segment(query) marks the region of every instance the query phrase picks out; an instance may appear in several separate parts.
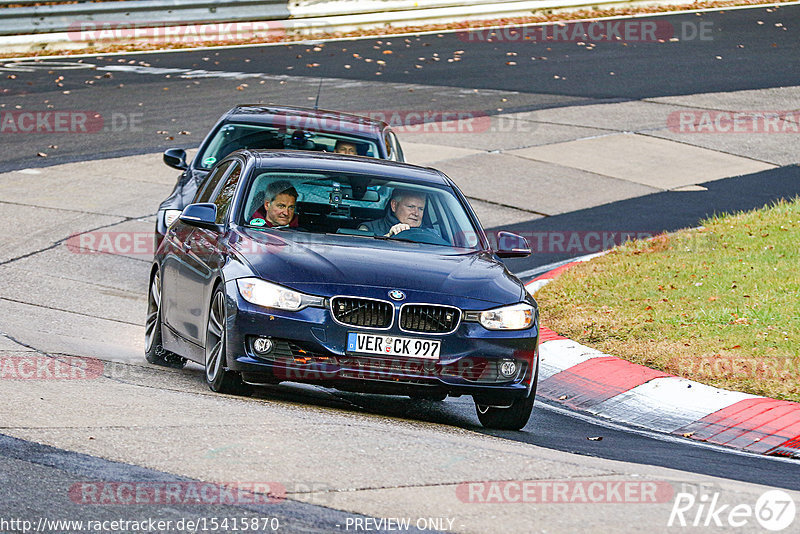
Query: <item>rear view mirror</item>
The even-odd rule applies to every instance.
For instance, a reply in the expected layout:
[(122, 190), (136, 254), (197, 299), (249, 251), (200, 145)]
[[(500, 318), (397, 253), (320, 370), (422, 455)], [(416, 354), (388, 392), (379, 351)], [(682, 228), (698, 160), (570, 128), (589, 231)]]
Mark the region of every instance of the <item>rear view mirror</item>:
[(503, 231), (496, 233), (497, 246), (496, 255), (501, 258), (527, 257), (531, 254), (531, 250), (529, 244), (525, 238), (514, 233)]
[(171, 148), (164, 151), (163, 158), (164, 163), (170, 167), (180, 170), (184, 170), (188, 168), (186, 161), (186, 157), (187, 155), (185, 150), (177, 148)]
[(348, 188), (344, 188), (343, 193), (343, 198), (349, 200), (355, 200), (365, 202), (380, 202), (380, 196), (378, 192), (374, 190), (368, 190), (364, 191), (362, 196), (355, 196), (353, 191)]

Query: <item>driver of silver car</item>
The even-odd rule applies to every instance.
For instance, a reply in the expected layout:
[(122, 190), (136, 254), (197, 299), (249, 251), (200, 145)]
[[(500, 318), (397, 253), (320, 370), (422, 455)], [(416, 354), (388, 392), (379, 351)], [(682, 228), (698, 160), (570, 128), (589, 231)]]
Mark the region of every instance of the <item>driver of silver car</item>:
[(395, 189), (389, 202), (390, 210), (383, 218), (364, 223), (359, 226), (359, 230), (371, 232), (375, 235), (382, 235), (389, 237), (396, 235), (400, 232), (421, 226), (426, 203), (425, 195), (415, 191), (400, 189)]

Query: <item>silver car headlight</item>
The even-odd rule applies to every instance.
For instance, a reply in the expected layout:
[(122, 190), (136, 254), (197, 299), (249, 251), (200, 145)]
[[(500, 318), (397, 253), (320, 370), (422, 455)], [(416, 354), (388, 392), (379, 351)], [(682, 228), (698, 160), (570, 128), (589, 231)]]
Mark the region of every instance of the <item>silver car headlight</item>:
[(512, 305), (481, 312), (479, 316), (479, 321), (481, 325), (490, 330), (521, 330), (530, 327), (533, 323), (535, 319), (535, 307), (526, 303), (519, 303)]
[(166, 209), (164, 213), (164, 219), (165, 227), (168, 228), (176, 221), (182, 212), (181, 210)]
[(308, 306), (324, 306), (324, 298), (309, 295), (275, 284), (256, 278), (237, 279), (237, 286), (242, 297), (247, 301), (256, 305), (290, 311), (298, 311)]

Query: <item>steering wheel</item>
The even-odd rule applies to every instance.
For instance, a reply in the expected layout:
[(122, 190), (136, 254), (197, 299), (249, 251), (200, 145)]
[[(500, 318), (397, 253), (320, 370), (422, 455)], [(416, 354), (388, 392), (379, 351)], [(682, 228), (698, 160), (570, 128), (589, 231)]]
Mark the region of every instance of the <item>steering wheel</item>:
[(402, 231), (395, 235), (396, 237), (407, 240), (422, 243), (438, 245), (450, 245), (450, 243), (440, 236), (437, 232), (430, 228), (426, 228), (416, 227), (417, 228), (412, 228)]

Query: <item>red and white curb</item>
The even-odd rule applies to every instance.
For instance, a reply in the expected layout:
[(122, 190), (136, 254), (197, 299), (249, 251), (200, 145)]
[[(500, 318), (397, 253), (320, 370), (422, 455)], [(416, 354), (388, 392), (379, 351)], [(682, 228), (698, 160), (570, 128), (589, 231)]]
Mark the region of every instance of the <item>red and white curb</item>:
[[(540, 348), (540, 371), (537, 395), (569, 408), (621, 423), (759, 454), (800, 458), (800, 403), (784, 401), (716, 388), (626, 361), (585, 346), (561, 336), (545, 327), (541, 327)], [(560, 265), (525, 284), (531, 295), (571, 266), (593, 259), (596, 254)]]

